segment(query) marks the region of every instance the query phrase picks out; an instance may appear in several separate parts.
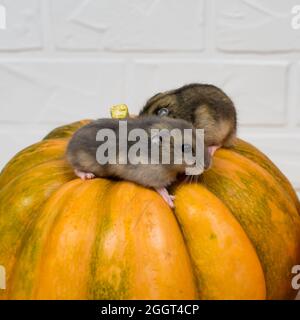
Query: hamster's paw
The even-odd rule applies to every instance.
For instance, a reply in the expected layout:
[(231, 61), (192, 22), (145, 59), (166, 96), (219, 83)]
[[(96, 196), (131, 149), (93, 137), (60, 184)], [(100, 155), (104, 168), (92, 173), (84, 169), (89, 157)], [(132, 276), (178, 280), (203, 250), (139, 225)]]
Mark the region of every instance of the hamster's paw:
[(96, 176), (92, 173), (90, 173), (84, 172), (76, 169), (74, 170), (76, 175), (83, 180), (88, 180), (96, 178), (94, 177)]
[(167, 203), (171, 208), (174, 208), (174, 203), (173, 201), (175, 200), (175, 196), (169, 194), (166, 188), (160, 188), (156, 189), (156, 190), (162, 197)]
[(219, 146), (209, 146), (208, 149), (210, 155), (213, 156), (216, 151), (221, 147)]

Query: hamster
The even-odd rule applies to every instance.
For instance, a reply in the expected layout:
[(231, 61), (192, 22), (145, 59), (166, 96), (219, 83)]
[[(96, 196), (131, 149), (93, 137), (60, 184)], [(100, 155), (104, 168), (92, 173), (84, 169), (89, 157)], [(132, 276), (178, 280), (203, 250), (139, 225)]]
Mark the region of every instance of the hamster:
[[(184, 159), (184, 153), (188, 150), (192, 151), (191, 155), (195, 155), (195, 130), (191, 123), (181, 119), (163, 118), (156, 116), (138, 118), (127, 118), (126, 121), (117, 119), (102, 119), (96, 120), (84, 126), (74, 133), (67, 147), (66, 156), (68, 161), (74, 169), (76, 175), (82, 179), (91, 179), (98, 177), (114, 178), (131, 181), (146, 187), (151, 187), (157, 190), (168, 204), (173, 208), (173, 203), (174, 197), (168, 194), (166, 187), (176, 180), (177, 175), (184, 173), (188, 165)], [(183, 129), (192, 129), (193, 136), (192, 145), (184, 144), (182, 140), (170, 139), (170, 162), (165, 164), (161, 160), (161, 156), (163, 151), (162, 136), (157, 134), (153, 135), (151, 129), (166, 130), (179, 129), (179, 134), (183, 134)], [(142, 141), (135, 138), (129, 137), (133, 129), (144, 129), (145, 139), (139, 154), (129, 153), (136, 143)], [(150, 158), (151, 152), (150, 148), (151, 144), (158, 145), (159, 154), (160, 158), (157, 164), (150, 163)], [(100, 162), (106, 158), (102, 156), (99, 163), (98, 147), (102, 148), (106, 147), (106, 153), (102, 154), (108, 158), (116, 156), (116, 164)], [(211, 159), (208, 149), (204, 147), (204, 169), (209, 168)], [(111, 131), (116, 138), (107, 139), (99, 138), (99, 132), (106, 133), (102, 129)], [(180, 155), (182, 158), (182, 163), (178, 165), (175, 161), (175, 150), (180, 150)], [(120, 151), (121, 142), (124, 137), (127, 144), (127, 149), (126, 153)], [(120, 122), (127, 123), (127, 126), (125, 134), (119, 126)], [(113, 152), (108, 155), (108, 149), (115, 150), (115, 155)]]
[(162, 93), (158, 93), (148, 100), (140, 113), (140, 116), (149, 115), (167, 116), (177, 119), (183, 119), (192, 123), (197, 128), (204, 129), (205, 138), (205, 142), (209, 149), (212, 156), (219, 147), (231, 147), (234, 143), (236, 137), (237, 125), (237, 116), (235, 107), (231, 99), (219, 88), (213, 85), (207, 84), (199, 84), (195, 83), (180, 87), (180, 88)]

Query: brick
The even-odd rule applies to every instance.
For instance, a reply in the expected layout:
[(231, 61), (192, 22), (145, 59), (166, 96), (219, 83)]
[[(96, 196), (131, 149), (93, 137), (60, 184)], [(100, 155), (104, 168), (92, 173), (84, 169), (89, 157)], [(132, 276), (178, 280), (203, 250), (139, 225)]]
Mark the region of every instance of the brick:
[(56, 60), (41, 60), (33, 62), (24, 61), (12, 62), (0, 62), (0, 94), (1, 108), (0, 121), (39, 123), (68, 122), (84, 118), (97, 118), (110, 115), (108, 109), (111, 105), (125, 101), (124, 78), (124, 74), (125, 64), (118, 60), (94, 60), (90, 61), (76, 60)]
[(237, 61), (220, 60), (216, 61), (190, 60), (144, 60), (136, 60), (134, 80), (131, 90), (132, 103), (135, 107), (136, 113), (142, 106), (148, 97), (160, 91), (167, 90), (189, 83), (194, 82), (211, 83), (221, 87), (234, 101), (238, 111), (240, 125), (270, 126), (285, 124), (286, 112), (286, 84), (287, 64), (284, 62), (273, 62)]
[(204, 17), (203, 0), (190, 0), (187, 6), (185, 2), (169, 0), (148, 0), (144, 1), (136, 0), (127, 1), (119, 0), (86, 1), (76, 0), (51, 0), (51, 7), (56, 46), (61, 49), (72, 50), (95, 50), (99, 49), (120, 50), (185, 50), (203, 50), (204, 27), (203, 22)]
[(6, 7), (7, 27), (5, 30), (0, 30), (0, 50), (18, 51), (22, 51), (36, 49), (41, 49), (43, 46), (41, 19), (41, 9), (40, 7), (41, 1), (35, 0), (28, 0), (24, 1), (14, 0), (1, 0), (1, 4)]
[(226, 51), (239, 52), (283, 52), (287, 51), (300, 50), (300, 30), (292, 30), (291, 23), (292, 17), (291, 10), (294, 5), (300, 2), (296, 0), (273, 1), (267, 0), (253, 1), (255, 0), (229, 0), (225, 1), (221, 0), (217, 0), (215, 7), (216, 9), (216, 44), (218, 49)]

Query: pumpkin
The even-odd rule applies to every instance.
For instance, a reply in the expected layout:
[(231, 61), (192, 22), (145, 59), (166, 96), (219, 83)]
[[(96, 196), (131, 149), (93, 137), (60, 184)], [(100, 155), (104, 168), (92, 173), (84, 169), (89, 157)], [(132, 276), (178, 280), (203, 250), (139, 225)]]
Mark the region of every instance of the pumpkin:
[(5, 167), (0, 176), (0, 265), (5, 266), (7, 278), (6, 290), (0, 290), (0, 299), (291, 299), (297, 294), (291, 287), (293, 265), (300, 264), (300, 232), (299, 201), (289, 182), (270, 160), (253, 146), (241, 140), (231, 149), (221, 149), (216, 153), (212, 169), (204, 173), (198, 183), (186, 184), (182, 183), (173, 187), (176, 208), (173, 212), (156, 192), (126, 181), (113, 181), (106, 179), (83, 181), (75, 177), (64, 156), (67, 143), (73, 132), (90, 121), (84, 120), (54, 130), (43, 140), (18, 153)]

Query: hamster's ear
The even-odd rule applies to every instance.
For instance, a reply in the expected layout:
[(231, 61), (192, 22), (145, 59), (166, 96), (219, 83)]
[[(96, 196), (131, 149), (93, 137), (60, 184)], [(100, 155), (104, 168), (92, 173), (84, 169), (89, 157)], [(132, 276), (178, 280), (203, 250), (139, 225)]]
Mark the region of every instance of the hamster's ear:
[(150, 106), (151, 108), (152, 103), (153, 103), (163, 94), (160, 92), (156, 94), (147, 100), (144, 106), (140, 112), (139, 115), (149, 114), (148, 113)]
[(157, 97), (163, 93), (160, 92), (156, 94), (151, 97), (148, 101), (149, 101)]

